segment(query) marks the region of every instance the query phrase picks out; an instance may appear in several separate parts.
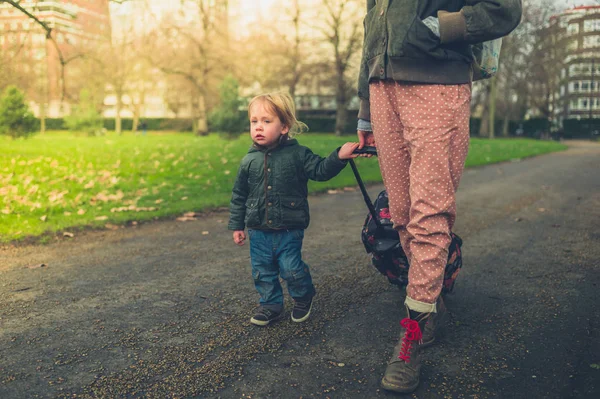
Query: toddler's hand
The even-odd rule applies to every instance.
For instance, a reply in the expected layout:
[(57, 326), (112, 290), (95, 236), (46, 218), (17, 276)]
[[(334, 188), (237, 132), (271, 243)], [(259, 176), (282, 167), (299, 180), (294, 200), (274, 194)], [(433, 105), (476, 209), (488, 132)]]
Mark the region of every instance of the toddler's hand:
[(237, 230), (233, 232), (233, 241), (240, 246), (243, 245), (246, 238), (246, 236), (244, 230)]
[(338, 152), (338, 155), (339, 159), (343, 160), (348, 159), (355, 158), (359, 156), (359, 154), (353, 154), (354, 150), (358, 149), (359, 143), (351, 142), (347, 142), (342, 146)]

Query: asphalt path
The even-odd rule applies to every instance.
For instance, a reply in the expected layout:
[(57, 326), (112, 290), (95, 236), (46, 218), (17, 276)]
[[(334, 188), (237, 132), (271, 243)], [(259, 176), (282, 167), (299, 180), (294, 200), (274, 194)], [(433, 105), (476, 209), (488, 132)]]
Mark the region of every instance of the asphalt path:
[[(318, 293), (313, 316), (301, 325), (287, 318), (263, 329), (248, 324), (257, 300), (250, 273), (248, 246), (236, 247), (226, 229), (227, 211), (204, 214), (194, 221), (163, 221), (112, 230), (86, 232), (42, 246), (6, 246), (0, 249), (0, 398), (102, 397), (106, 398), (386, 398), (399, 396), (381, 390), (379, 382), (398, 336), (403, 296), (369, 265), (369, 259), (360, 242), (360, 230), (367, 211), (359, 191), (354, 188), (310, 197), (312, 221), (305, 238), (304, 257), (311, 267)], [(466, 170), (457, 196), (458, 216), (455, 230), (463, 239), (464, 266), (453, 293), (445, 298), (451, 314), (440, 341), (425, 351), (420, 388), (410, 398), (600, 398), (600, 144), (572, 141), (567, 151), (490, 166)], [(373, 185), (369, 190), (375, 196), (383, 187)]]

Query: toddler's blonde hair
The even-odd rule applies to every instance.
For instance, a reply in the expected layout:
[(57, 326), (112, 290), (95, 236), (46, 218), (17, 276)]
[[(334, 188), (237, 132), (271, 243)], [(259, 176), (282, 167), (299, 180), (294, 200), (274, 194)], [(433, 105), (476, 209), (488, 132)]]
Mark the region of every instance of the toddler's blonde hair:
[(283, 92), (275, 92), (258, 95), (251, 100), (248, 106), (248, 117), (250, 118), (251, 109), (254, 104), (261, 103), (270, 111), (276, 115), (285, 126), (289, 128), (288, 137), (293, 137), (296, 135), (308, 130), (307, 125), (297, 119), (295, 113), (296, 110), (294, 101), (290, 94)]

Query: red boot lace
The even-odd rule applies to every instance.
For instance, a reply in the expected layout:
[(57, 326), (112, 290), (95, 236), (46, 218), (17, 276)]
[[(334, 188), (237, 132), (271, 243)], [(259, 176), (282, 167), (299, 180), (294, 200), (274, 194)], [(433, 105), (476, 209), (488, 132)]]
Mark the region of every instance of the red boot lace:
[(410, 353), (414, 342), (422, 340), (422, 333), (420, 328), (418, 322), (409, 318), (405, 318), (401, 320), (400, 325), (405, 328), (406, 331), (404, 336), (402, 339), (402, 345), (399, 354), (398, 358), (406, 362), (410, 360)]

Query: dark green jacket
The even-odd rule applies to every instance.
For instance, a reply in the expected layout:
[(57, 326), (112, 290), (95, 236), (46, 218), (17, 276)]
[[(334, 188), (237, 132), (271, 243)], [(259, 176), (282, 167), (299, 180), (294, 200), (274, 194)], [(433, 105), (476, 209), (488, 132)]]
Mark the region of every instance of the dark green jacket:
[(309, 225), (308, 180), (325, 181), (335, 177), (346, 166), (347, 161), (339, 159), (337, 150), (332, 152), (326, 159), (315, 154), (308, 148), (300, 145), (294, 138), (283, 142), (274, 149), (260, 148), (256, 146), (251, 147), (247, 155), (242, 159), (234, 186), (230, 206), (229, 230), (242, 230), (246, 227), (254, 229), (304, 229)]
[[(361, 100), (359, 115), (360, 119), (370, 120), (369, 93), (369, 81), (376, 79), (389, 79), (419, 83), (444, 84), (458, 84), (467, 83), (472, 80), (472, 67), (473, 55), (470, 44), (479, 43), (504, 36), (511, 32), (520, 22), (522, 10), (521, 0), (367, 0), (367, 14), (364, 20), (365, 33), (361, 66), (358, 85), (358, 95)], [(438, 17), (440, 26), (440, 39), (421, 21), (430, 16)]]

